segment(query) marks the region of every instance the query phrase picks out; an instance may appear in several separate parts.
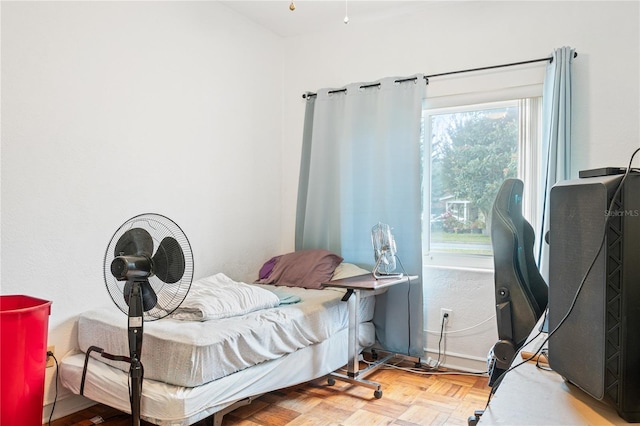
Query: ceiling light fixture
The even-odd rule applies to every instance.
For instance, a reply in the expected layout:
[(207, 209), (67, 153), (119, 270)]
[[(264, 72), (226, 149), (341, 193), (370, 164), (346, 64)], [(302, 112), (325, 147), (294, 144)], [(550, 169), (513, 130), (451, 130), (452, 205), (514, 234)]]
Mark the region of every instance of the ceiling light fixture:
[[(348, 0), (345, 0), (345, 16), (343, 22), (346, 24), (350, 23), (349, 22), (348, 9)], [(289, 7), (289, 10), (293, 12), (296, 8), (294, 1), (295, 0), (291, 0)]]
[(344, 23), (347, 24), (349, 23), (348, 10), (348, 0), (345, 0), (345, 14)]

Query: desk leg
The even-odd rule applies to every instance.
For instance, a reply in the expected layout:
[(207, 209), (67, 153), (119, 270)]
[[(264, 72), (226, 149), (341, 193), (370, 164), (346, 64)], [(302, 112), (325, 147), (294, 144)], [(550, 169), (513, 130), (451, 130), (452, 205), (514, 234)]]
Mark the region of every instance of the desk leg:
[(383, 358), (369, 365), (367, 368), (360, 370), (359, 365), (359, 354), (358, 350), (359, 342), (359, 325), (360, 321), (359, 314), (359, 308), (361, 295), (359, 289), (353, 289), (350, 296), (347, 300), (348, 306), (349, 323), (348, 336), (348, 355), (347, 374), (333, 373), (329, 375), (328, 382), (329, 386), (333, 384), (333, 379), (344, 381), (357, 385), (368, 387), (374, 389), (374, 397), (378, 399), (382, 397), (381, 385), (376, 382), (364, 380), (365, 376), (380, 368), (383, 364), (395, 356), (395, 354), (390, 354)]
[(348, 306), (349, 325), (348, 334), (348, 354), (349, 358), (348, 365), (348, 376), (354, 378), (358, 376), (359, 368), (359, 355), (358, 351), (359, 337), (359, 316), (360, 294), (360, 290), (354, 290), (352, 296), (347, 300)]

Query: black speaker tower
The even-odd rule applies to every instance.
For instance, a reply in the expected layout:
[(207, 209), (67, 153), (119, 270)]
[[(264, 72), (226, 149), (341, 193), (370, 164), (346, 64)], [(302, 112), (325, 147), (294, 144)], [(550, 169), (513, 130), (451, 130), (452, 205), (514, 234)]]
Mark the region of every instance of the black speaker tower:
[[(568, 311), (584, 277), (586, 278), (573, 309), (565, 321), (549, 339), (549, 361), (552, 369), (593, 397), (611, 404), (624, 420), (640, 423), (640, 173), (631, 172), (627, 177), (616, 201), (609, 207), (623, 176), (619, 174), (559, 182), (552, 188), (550, 197), (549, 270), (549, 331), (554, 330)], [(586, 274), (595, 258), (591, 271)]]

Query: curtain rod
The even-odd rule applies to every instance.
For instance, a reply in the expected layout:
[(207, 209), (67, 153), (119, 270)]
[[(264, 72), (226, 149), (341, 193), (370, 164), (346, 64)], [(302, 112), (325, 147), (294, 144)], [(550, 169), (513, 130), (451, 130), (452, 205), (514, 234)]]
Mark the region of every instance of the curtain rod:
[[(545, 57), (547, 58), (542, 58), (524, 61), (510, 63), (483, 67), (460, 70), (441, 73), (436, 74), (426, 75), (424, 77), (426, 84), (429, 84), (429, 78), (445, 76), (463, 73), (473, 72), (486, 70), (507, 67), (522, 65), (540, 62), (547, 62), (551, 63), (553, 61), (553, 57)], [(373, 83), (375, 84), (364, 85), (359, 88), (364, 88), (375, 87), (380, 86), (380, 83)], [(331, 94), (335, 93), (346, 92), (346, 88), (339, 89), (327, 92)], [(317, 93), (306, 93), (301, 96), (304, 98), (317, 96)], [(416, 76), (412, 78), (396, 80), (396, 83), (415, 80)], [(574, 59), (578, 56), (577, 52), (574, 52)]]

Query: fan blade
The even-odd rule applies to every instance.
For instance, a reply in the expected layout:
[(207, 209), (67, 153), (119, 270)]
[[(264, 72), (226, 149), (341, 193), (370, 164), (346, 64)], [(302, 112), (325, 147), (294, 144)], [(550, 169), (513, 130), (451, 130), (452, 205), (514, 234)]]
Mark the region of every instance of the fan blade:
[(153, 264), (154, 274), (162, 281), (166, 283), (177, 283), (182, 277), (185, 270), (185, 260), (183, 251), (177, 240), (171, 237), (165, 237), (161, 242), (156, 253), (153, 257)]
[(121, 256), (134, 255), (151, 257), (153, 250), (153, 240), (149, 232), (141, 228), (134, 228), (127, 231), (121, 236), (116, 244), (114, 252), (114, 256)]
[(382, 259), (382, 263), (389, 265), (390, 261), (389, 260), (389, 251), (385, 249), (383, 249), (381, 255)]
[[(141, 290), (143, 309), (146, 312), (154, 308), (157, 304), (157, 295), (148, 281), (139, 282)], [(129, 305), (129, 301), (131, 296), (131, 292), (133, 288), (134, 281), (127, 281), (125, 284), (123, 294), (126, 303)]]
[(154, 290), (149, 282), (147, 281), (142, 283), (142, 290), (143, 308), (145, 312), (152, 309), (156, 306), (158, 301), (157, 296)]

